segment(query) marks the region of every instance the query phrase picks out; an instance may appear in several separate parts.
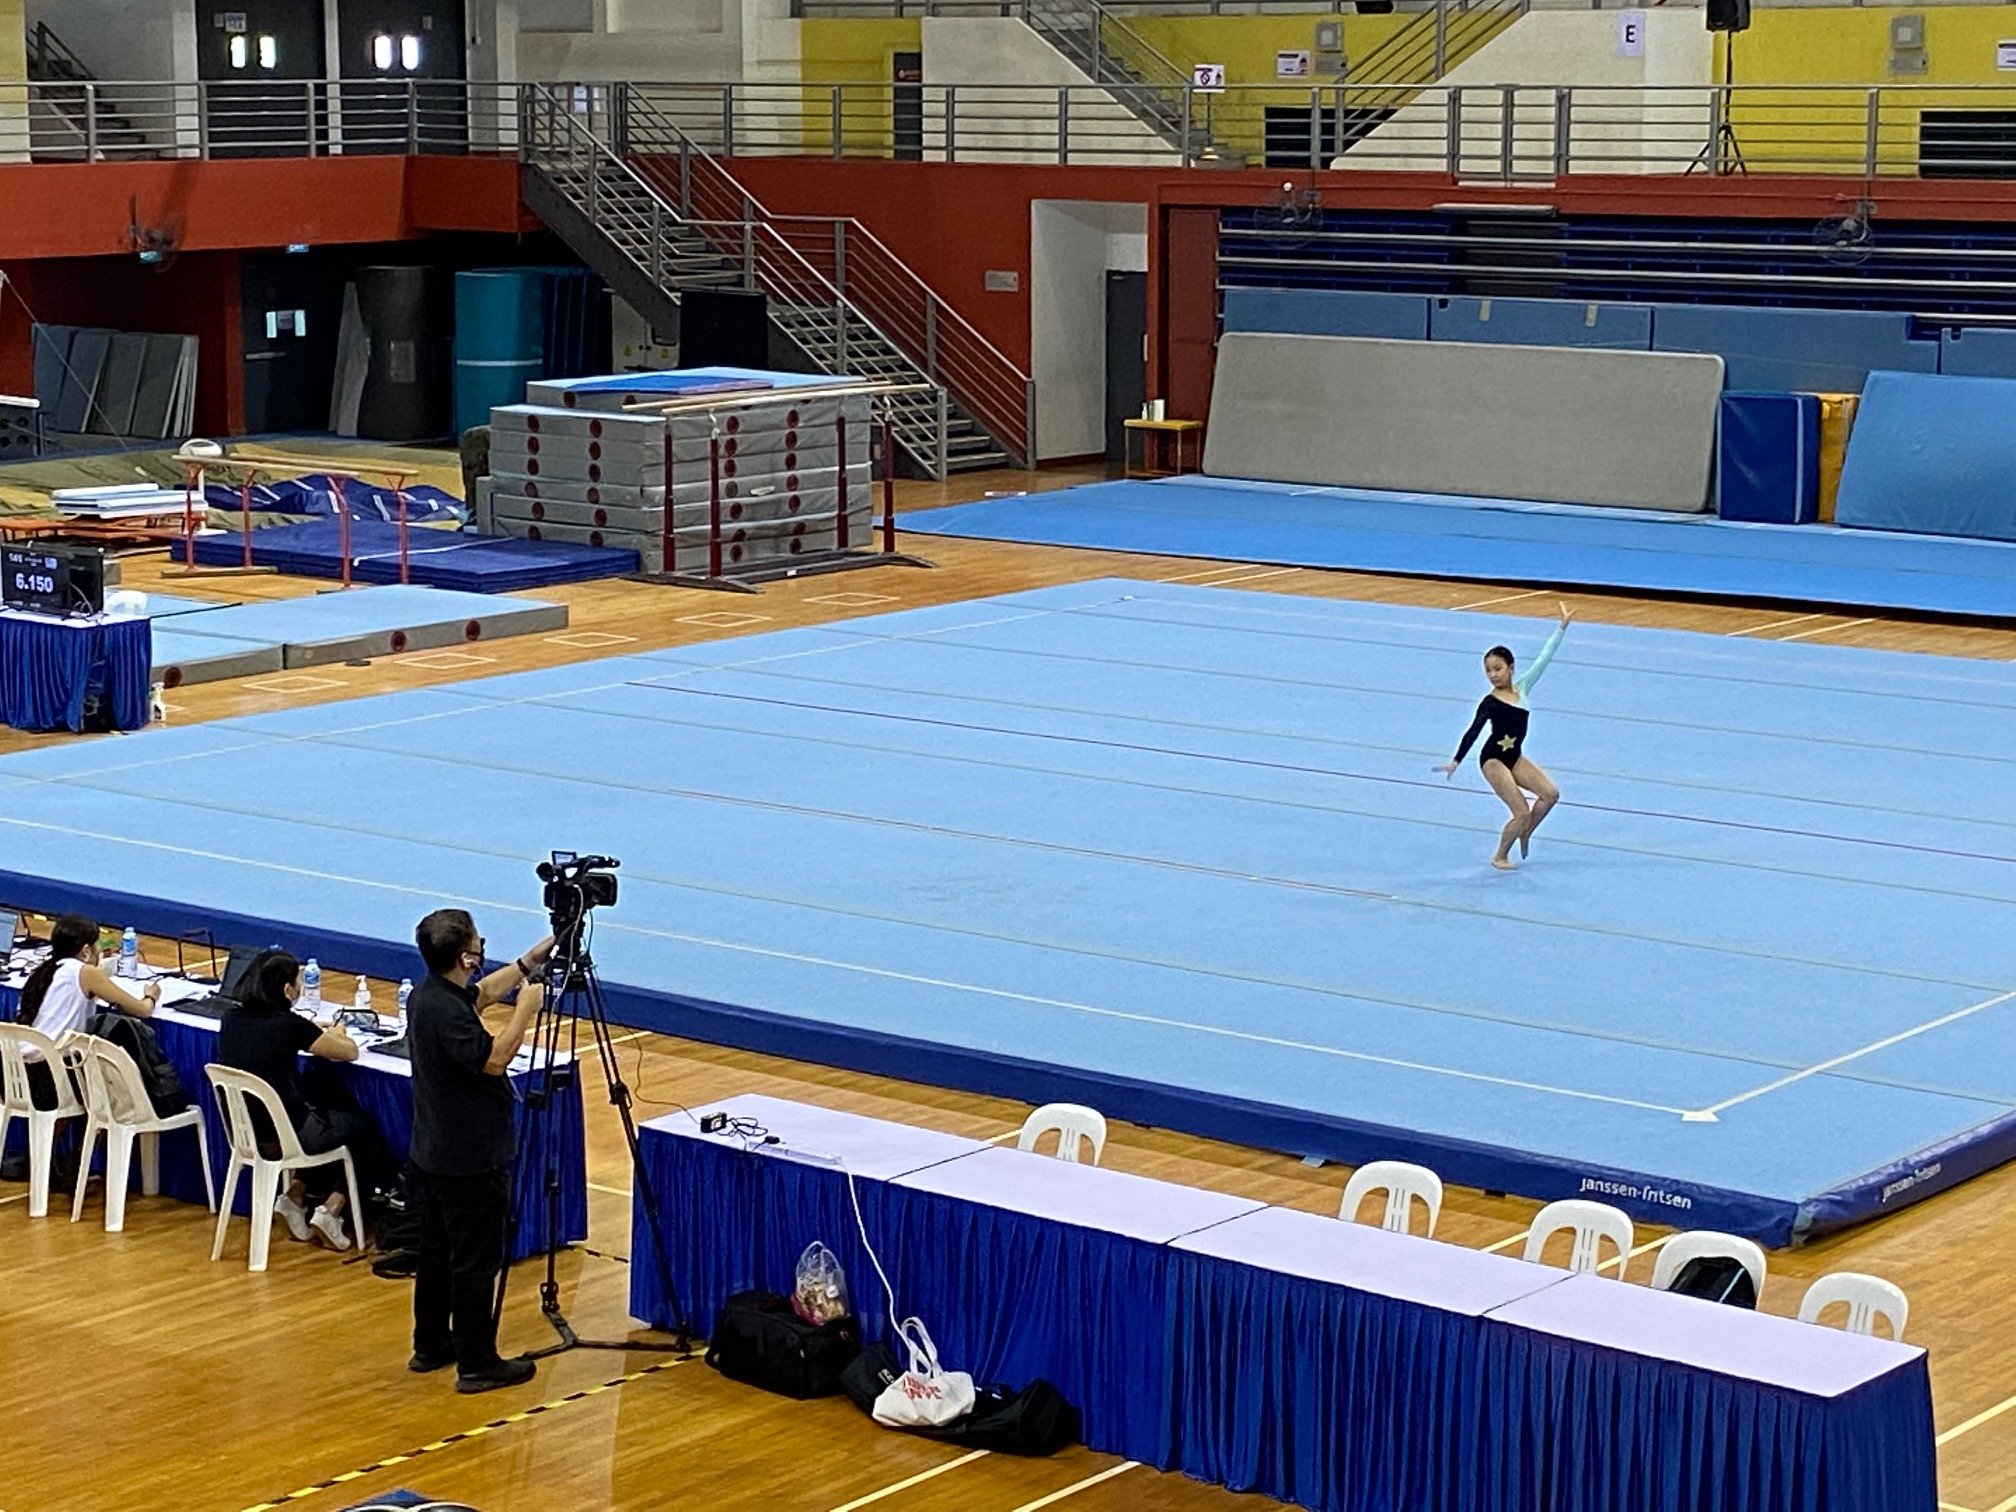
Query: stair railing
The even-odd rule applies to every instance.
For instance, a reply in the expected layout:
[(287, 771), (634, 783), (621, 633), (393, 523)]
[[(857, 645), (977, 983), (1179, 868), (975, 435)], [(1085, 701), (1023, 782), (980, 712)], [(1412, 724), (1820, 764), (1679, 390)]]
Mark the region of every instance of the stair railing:
[(661, 103), (653, 85), (622, 86), (624, 144), (638, 168), (683, 214), (722, 225), (753, 222), (764, 226), (835, 289), (840, 300), (928, 380), (944, 385), (958, 404), (1025, 466), (1034, 455), (1034, 389), (1030, 377), (856, 218), (777, 216), (760, 203), (722, 162), (697, 143)]

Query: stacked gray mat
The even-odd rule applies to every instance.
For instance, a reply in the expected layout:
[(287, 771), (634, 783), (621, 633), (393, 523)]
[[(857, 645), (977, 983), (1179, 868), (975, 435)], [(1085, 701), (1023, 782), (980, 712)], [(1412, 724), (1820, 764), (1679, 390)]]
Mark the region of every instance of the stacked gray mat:
[(198, 338), (192, 335), (118, 332), (102, 329), (37, 324), (33, 331), (33, 364), (37, 398), (43, 406), (46, 428), (56, 433), (152, 439), (185, 438), (194, 430)]
[(872, 538), (871, 400), (865, 395), (803, 398), (763, 392), (698, 411), (658, 414), (526, 404), (493, 408), (491, 415), (489, 514), (495, 529), (507, 535), (637, 550), (647, 570), (698, 576), (710, 572), (717, 511), (722, 571), (868, 545)]
[(1203, 470), (1214, 476), (1387, 491), (1698, 512), (1709, 507), (1724, 365), (1721, 357), (1697, 354), (1227, 332), (1219, 347)]

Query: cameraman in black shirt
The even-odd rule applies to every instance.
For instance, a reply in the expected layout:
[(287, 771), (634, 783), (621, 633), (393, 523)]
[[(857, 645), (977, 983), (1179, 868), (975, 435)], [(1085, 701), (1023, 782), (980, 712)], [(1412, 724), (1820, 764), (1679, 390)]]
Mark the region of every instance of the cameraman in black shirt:
[[(533, 979), (554, 947), (550, 936), (512, 964), (484, 977), (485, 943), (467, 911), (442, 908), (420, 921), (415, 939), (429, 973), (408, 1002), (408, 1038), (414, 1090), (414, 1124), (410, 1151), (423, 1223), (414, 1291), (414, 1352), (408, 1369), (424, 1373), (456, 1364), (459, 1392), (476, 1393), (530, 1381), (537, 1366), (527, 1358), (501, 1359), (496, 1352), (495, 1290), (504, 1263), (510, 1202), (510, 1166), (516, 1152), (515, 1095), (507, 1073), (540, 1007), (544, 988)], [(508, 999), (515, 989), (516, 1001), (507, 1024), (494, 1035), (483, 1025), (480, 1010)]]

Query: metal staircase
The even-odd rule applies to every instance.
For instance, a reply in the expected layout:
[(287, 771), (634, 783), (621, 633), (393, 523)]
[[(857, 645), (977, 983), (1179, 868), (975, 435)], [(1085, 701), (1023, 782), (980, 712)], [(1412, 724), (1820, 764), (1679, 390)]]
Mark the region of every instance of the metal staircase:
[(1094, 0), (1023, 0), (1018, 15), (1034, 31), (1096, 83), (1109, 87), (1115, 100), (1186, 159), (1207, 155), (1206, 148), (1223, 157), (1226, 148), (1213, 142), (1203, 122), (1192, 117), (1190, 76), (1120, 17)]
[[(46, 22), (37, 22), (26, 34), (26, 79), (36, 87), (31, 92), (33, 156), (39, 160), (85, 157), (91, 160), (162, 156), (160, 148), (107, 98), (94, 73)], [(52, 142), (49, 127), (58, 127)]]
[(1437, 83), (1530, 10), (1530, 0), (1436, 0), (1435, 5), (1414, 15), (1358, 61), (1346, 60), (1336, 151), (1342, 154), (1415, 100), (1421, 86)]
[(857, 221), (772, 216), (635, 86), (598, 86), (585, 110), (574, 108), (575, 91), (528, 85), (521, 134), (525, 202), (655, 328), (673, 327), (682, 291), (707, 288), (763, 292), (773, 337), (791, 349), (772, 358), (782, 366), (793, 355), (813, 370), (931, 387), (889, 396), (891, 428), (903, 457), (928, 476), (1029, 462), (1033, 453), (1033, 390), (1026, 376), (949, 308)]

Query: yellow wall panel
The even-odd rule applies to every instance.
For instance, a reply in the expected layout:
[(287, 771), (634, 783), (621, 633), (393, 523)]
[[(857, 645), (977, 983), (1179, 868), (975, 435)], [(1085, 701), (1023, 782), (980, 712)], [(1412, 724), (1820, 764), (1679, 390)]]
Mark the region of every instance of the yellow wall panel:
[[(800, 77), (807, 84), (857, 83), (879, 87), (841, 93), (841, 132), (843, 151), (857, 154), (887, 154), (894, 134), (890, 108), (893, 54), (922, 51), (921, 19), (881, 18), (810, 18), (800, 21)], [(803, 141), (807, 153), (830, 153), (833, 145), (832, 96), (827, 89), (807, 89), (804, 93)]]
[[(1925, 108), (2016, 108), (2016, 75), (1996, 69), (1996, 42), (2016, 38), (2016, 6), (1953, 6), (1924, 8), (1927, 68), (1921, 75), (1895, 75), (1890, 72), (1890, 22), (1902, 12), (1888, 8), (1758, 9), (1751, 30), (1734, 38), (1733, 78), (1744, 89), (1731, 115), (1738, 141), (1752, 171), (1836, 172), (1867, 160), (1868, 87), (1909, 85), (2000, 86), (1996, 89), (1911, 92), (1886, 88), (1879, 97), (1877, 167), (1882, 173), (1915, 173), (1919, 155), (1919, 115)], [(1859, 90), (1821, 91), (1820, 85), (1860, 86)], [(1720, 72), (1726, 39), (1718, 39), (1717, 78)]]

